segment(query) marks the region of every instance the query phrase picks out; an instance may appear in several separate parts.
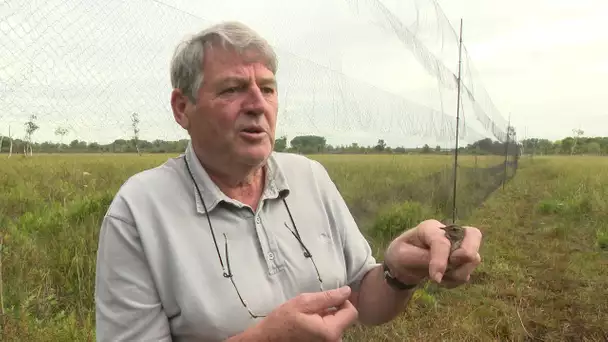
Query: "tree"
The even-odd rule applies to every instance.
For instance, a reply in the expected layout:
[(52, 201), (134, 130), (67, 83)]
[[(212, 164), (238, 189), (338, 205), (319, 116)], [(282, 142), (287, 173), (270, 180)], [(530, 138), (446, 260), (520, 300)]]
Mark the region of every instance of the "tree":
[(326, 140), (323, 136), (309, 135), (303, 136), (297, 136), (293, 138), (290, 142), (290, 144), (294, 149), (300, 153), (319, 153), (325, 150), (326, 146)]
[(139, 148), (138, 142), (139, 140), (139, 125), (140, 121), (139, 118), (138, 113), (133, 113), (131, 117), (133, 132), (133, 141), (135, 146), (136, 152), (137, 150), (138, 155), (141, 155)]
[(572, 131), (575, 136), (570, 153), (571, 155), (574, 154), (576, 148), (579, 140), (582, 136), (584, 133), (584, 131), (580, 129), (573, 129)]
[(600, 154), (601, 150), (601, 147), (599, 143), (594, 141), (587, 143), (584, 147), (584, 149), (587, 153), (592, 154)]
[(384, 140), (383, 139), (379, 139), (374, 149), (380, 152), (384, 151), (386, 147), (386, 144)]
[(88, 143), (87, 149), (88, 151), (97, 152), (102, 149), (99, 143), (93, 142), (89, 144)]
[(26, 135), (26, 140), (27, 144), (24, 148), (24, 155), (27, 155), (29, 151), (29, 154), (31, 156), (33, 155), (32, 142), (32, 136), (36, 130), (38, 130), (39, 126), (35, 123), (36, 118), (37, 119), (36, 115), (32, 114), (30, 117), (29, 121), (25, 123)]
[(575, 139), (571, 137), (567, 137), (561, 140), (561, 142), (560, 147), (561, 153), (568, 154), (573, 154), (575, 147)]
[(278, 152), (282, 152), (286, 150), (287, 146), (287, 137), (285, 136), (283, 136), (278, 139), (275, 140), (274, 149), (274, 150)]
[(550, 140), (546, 139), (539, 139), (537, 144), (535, 146), (535, 152), (538, 150), (541, 154), (545, 155), (553, 153), (554, 148), (553, 144)]
[(60, 144), (58, 148), (60, 151), (62, 147), (64, 145), (63, 142), (65, 135), (67, 135), (69, 129), (61, 127), (57, 127), (55, 131), (55, 135), (60, 136)]

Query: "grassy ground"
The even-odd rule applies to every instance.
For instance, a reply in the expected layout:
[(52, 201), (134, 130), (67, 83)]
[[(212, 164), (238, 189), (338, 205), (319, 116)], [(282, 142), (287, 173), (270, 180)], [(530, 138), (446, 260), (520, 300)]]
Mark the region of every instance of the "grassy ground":
[[(347, 341), (466, 340), (600, 340), (608, 338), (608, 306), (605, 299), (608, 295), (608, 253), (600, 248), (608, 243), (608, 172), (608, 158), (536, 158), (533, 163), (526, 162), (506, 188), (495, 192), (482, 207), (474, 210), (487, 196), (485, 189), (496, 185), (503, 175), (484, 167), (501, 161), (494, 158), (461, 158), (459, 177), (459, 214), (468, 216), (465, 222), (483, 229), (485, 237), (482, 253), (484, 262), (470, 285), (449, 292), (431, 287), (418, 293), (406, 313), (393, 323), (374, 329), (355, 327), (345, 336)], [(96, 155), (70, 155), (59, 157), (14, 158), (0, 165), (0, 233), (4, 238), (2, 254), (2, 341), (94, 341), (94, 315), (93, 290), (98, 226), (107, 206), (118, 188), (127, 177), (140, 170), (158, 165), (170, 156)], [(354, 214), (377, 251), (381, 251), (388, 237), (398, 233), (392, 226), (393, 222), (411, 223), (428, 215), (445, 218), (451, 187), (450, 172), (451, 158), (438, 156), (313, 156), (325, 165), (343, 193)]]
[(469, 285), (453, 290), (434, 290), (420, 291), (406, 313), (390, 324), (374, 329), (355, 328), (348, 336), (347, 341), (393, 341), (414, 340), (437, 341), (449, 340), (466, 341), (608, 341), (608, 250), (608, 188), (608, 158), (545, 158), (524, 164), (513, 181), (503, 191), (499, 190), (464, 223), (480, 227), (485, 236), (482, 251), (483, 262)]

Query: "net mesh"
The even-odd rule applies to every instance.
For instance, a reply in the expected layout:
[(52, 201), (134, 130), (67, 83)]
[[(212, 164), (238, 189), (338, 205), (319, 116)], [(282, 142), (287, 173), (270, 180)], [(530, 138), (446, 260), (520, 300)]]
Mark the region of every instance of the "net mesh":
[[(35, 141), (37, 151), (53, 150), (59, 141), (97, 151), (100, 145), (133, 139), (132, 117), (138, 116), (138, 141), (179, 140), (188, 136), (174, 121), (169, 102), (170, 90), (169, 65), (175, 46), (183, 39), (218, 21), (239, 20), (249, 25), (269, 40), (276, 50), (279, 60), (279, 112), (277, 136), (320, 135), (332, 146), (373, 146), (381, 140), (391, 147), (452, 149), (455, 145), (459, 56), (459, 34), (435, 0), (312, 0), (301, 2), (272, 0), (249, 1), (109, 0), (98, 2), (87, 0), (0, 0), (0, 136)], [(508, 139), (516, 147), (515, 133), (493, 103), (467, 50), (466, 33), (462, 49), (459, 145), (506, 157), (482, 168), (475, 161), (473, 186), (479, 186), (488, 179), (504, 181), (506, 169), (516, 169), (518, 150), (502, 147)], [(449, 186), (453, 171), (446, 169), (440, 176)], [(28, 135), (26, 127), (33, 118), (36, 129)], [(488, 194), (500, 181), (488, 185)], [(5, 138), (0, 147), (7, 147)]]
[[(37, 141), (57, 140), (56, 129), (61, 126), (70, 130), (64, 138), (104, 143), (132, 136), (130, 117), (135, 111), (140, 116), (140, 139), (184, 139), (186, 134), (173, 122), (168, 101), (170, 89), (168, 67), (174, 47), (181, 39), (221, 19), (234, 19), (244, 21), (268, 38), (279, 54), (280, 112), (278, 132), (285, 135), (318, 134), (326, 136), (329, 142), (371, 144), (382, 138), (390, 145), (418, 146), (424, 143), (449, 147), (454, 143), (458, 52), (458, 35), (436, 2), (430, 0), (402, 1), (361, 0), (293, 2), (269, 1), (209, 3), (205, 1), (195, 3), (142, 0), (127, 1), (110, 0), (102, 2), (67, 0), (5, 0), (0, 2), (0, 103), (2, 107), (0, 132), (6, 136), (10, 126), (16, 137), (24, 133), (24, 124), (35, 114), (39, 128), (32, 137)], [(462, 96), (460, 138), (470, 144), (486, 137), (504, 142), (507, 123), (495, 107), (480, 81), (465, 47), (462, 56)]]

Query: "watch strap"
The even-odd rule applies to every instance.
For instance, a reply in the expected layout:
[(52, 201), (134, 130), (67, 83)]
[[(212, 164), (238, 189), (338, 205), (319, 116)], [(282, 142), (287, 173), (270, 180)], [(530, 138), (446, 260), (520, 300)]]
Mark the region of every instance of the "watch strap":
[(382, 264), (383, 268), (384, 278), (388, 285), (395, 289), (400, 290), (409, 290), (414, 288), (419, 284), (407, 284), (403, 283), (397, 279), (392, 275), (388, 266), (384, 261)]

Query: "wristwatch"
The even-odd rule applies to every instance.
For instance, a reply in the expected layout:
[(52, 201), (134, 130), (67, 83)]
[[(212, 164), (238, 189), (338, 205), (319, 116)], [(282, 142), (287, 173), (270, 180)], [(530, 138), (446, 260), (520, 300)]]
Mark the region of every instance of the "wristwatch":
[(397, 290), (409, 290), (414, 288), (419, 284), (405, 284), (400, 281), (393, 276), (390, 271), (386, 262), (383, 262), (383, 265), (384, 277), (388, 285)]

